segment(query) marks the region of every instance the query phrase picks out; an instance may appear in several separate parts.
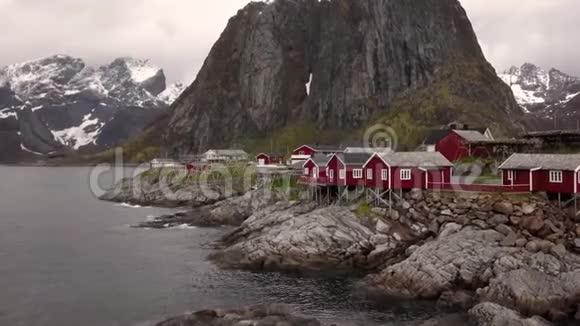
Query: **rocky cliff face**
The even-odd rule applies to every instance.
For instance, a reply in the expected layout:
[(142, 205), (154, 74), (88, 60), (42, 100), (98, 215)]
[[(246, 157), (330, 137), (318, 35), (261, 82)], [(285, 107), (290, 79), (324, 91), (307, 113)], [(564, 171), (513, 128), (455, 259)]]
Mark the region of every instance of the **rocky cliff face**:
[(320, 129), (340, 128), (351, 130), (363, 127), (378, 116), (409, 110), (418, 123), (432, 124), (445, 123), (461, 118), (477, 119), (506, 131), (504, 122), (517, 116), (520, 111), (507, 87), (502, 83), (484, 57), (467, 16), (457, 0), (413, 0), (409, 1), (345, 0), (326, 1), (312, 0), (277, 0), (264, 3), (251, 3), (234, 16), (212, 49), (196, 80), (173, 106), (166, 138), (168, 145), (178, 152), (197, 152), (212, 146), (222, 146), (248, 138), (266, 135), (290, 124), (308, 121)]
[(163, 70), (153, 65), (149, 61), (129, 58), (119, 58), (109, 64), (96, 68), (88, 66), (80, 59), (64, 55), (57, 55), (7, 66), (0, 68), (0, 132), (3, 136), (0, 140), (0, 161), (10, 160), (17, 161), (27, 157), (38, 158), (69, 150), (94, 151), (106, 149), (142, 131), (143, 127), (156, 119), (175, 99), (182, 87), (178, 85), (167, 86)]
[(499, 75), (503, 81), (511, 87), (518, 103), (525, 111), (537, 119), (537, 128), (545, 129), (562, 128), (577, 128), (577, 121), (580, 117), (580, 78), (571, 76), (553, 68), (549, 70), (545, 70), (531, 63), (526, 63), (519, 67), (513, 67)]

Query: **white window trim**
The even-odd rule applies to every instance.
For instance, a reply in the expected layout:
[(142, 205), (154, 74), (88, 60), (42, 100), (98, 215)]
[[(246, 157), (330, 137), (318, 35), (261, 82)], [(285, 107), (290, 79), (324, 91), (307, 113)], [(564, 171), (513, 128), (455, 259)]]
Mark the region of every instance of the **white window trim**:
[(369, 169), (371, 168), (367, 169), (366, 174), (367, 172), (367, 180), (373, 180), (373, 169)]
[(312, 172), (312, 176), (315, 178), (318, 178), (319, 174), (319, 172), (318, 168), (314, 167), (316, 168), (313, 168)]
[(560, 184), (563, 183), (563, 171), (559, 171), (553, 170), (555, 171), (550, 171), (549, 174), (550, 183), (556, 183)]
[(514, 181), (514, 171), (512, 170), (508, 170), (507, 175), (507, 180), (510, 181)]
[(356, 179), (362, 179), (363, 175), (363, 170), (361, 169), (353, 169), (353, 178)]
[(381, 172), (381, 180), (384, 181), (388, 181), (388, 169), (382, 169)]
[(341, 180), (345, 180), (346, 178), (346, 171), (345, 169), (341, 169), (339, 172), (339, 177)]
[(304, 175), (308, 176), (310, 172), (309, 168), (307, 166), (304, 170)]
[(412, 173), (411, 169), (401, 169), (400, 172), (400, 179), (403, 181), (408, 181), (412, 180)]
[(333, 180), (334, 178), (334, 171), (333, 169), (329, 169), (328, 174), (330, 179)]

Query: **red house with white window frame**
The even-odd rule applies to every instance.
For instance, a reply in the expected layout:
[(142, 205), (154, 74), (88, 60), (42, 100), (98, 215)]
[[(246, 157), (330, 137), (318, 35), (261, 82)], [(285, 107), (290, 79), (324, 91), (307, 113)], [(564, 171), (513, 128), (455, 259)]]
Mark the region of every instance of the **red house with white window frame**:
[(514, 154), (499, 167), (502, 172), (502, 183), (507, 186), (514, 185), (529, 185), (530, 192), (540, 192), (570, 194), (575, 194), (579, 192), (580, 188), (580, 155), (576, 154)]
[(371, 157), (371, 154), (365, 153), (339, 153), (332, 155), (328, 163), (328, 172), (329, 182), (334, 185), (345, 187), (364, 186), (365, 184), (363, 168), (364, 163)]
[(437, 152), (398, 152), (400, 153), (384, 154), (376, 153), (363, 165), (365, 184), (367, 187), (384, 189), (401, 189), (405, 190), (414, 189), (427, 189), (433, 184), (443, 184), (451, 182), (453, 164), (441, 154)]
[(329, 185), (328, 174), (327, 176), (328, 171), (327, 167), (330, 159), (330, 156), (320, 154), (316, 154), (311, 158), (306, 161), (303, 166), (304, 170), (302, 179), (307, 182), (306, 183), (322, 185)]

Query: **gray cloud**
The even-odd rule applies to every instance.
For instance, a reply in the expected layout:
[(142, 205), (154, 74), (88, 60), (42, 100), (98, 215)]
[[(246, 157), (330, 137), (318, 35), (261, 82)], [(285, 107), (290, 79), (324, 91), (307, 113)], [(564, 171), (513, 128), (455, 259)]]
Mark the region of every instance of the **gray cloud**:
[[(226, 25), (228, 19), (249, 1), (245, 0), (214, 0), (208, 1), (186, 0), (0, 0), (0, 66), (57, 53), (64, 53), (83, 58), (90, 64), (101, 64), (120, 56), (132, 56), (149, 59), (165, 69), (170, 80), (191, 81), (201, 66), (212, 45)], [(547, 67), (555, 66), (575, 75), (580, 75), (580, 48), (576, 45), (580, 28), (580, 2), (575, 0), (461, 0), (471, 18), (487, 57), (499, 70), (528, 61)]]

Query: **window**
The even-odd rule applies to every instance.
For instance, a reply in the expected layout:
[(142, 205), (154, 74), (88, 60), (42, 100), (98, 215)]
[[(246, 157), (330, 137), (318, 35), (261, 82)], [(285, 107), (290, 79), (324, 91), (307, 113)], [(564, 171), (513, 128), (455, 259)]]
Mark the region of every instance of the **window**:
[(342, 169), (339, 171), (339, 175), (340, 179), (344, 180), (346, 177), (346, 170)]
[(507, 174), (507, 177), (508, 181), (514, 181), (514, 172), (513, 170), (509, 170)]
[(309, 168), (305, 168), (304, 171), (304, 175), (307, 175), (305, 176), (309, 175)]
[(318, 168), (313, 168), (312, 175), (312, 176), (316, 178), (317, 176), (318, 178)]
[(411, 180), (411, 170), (409, 169), (402, 169), (400, 172), (400, 179), (404, 181), (406, 181)]
[(299, 155), (305, 155), (305, 152), (303, 151), (299, 151)]
[(373, 170), (371, 169), (367, 169), (367, 179), (369, 180), (373, 180)]
[(550, 183), (562, 183), (563, 181), (563, 172), (561, 171), (550, 171)]
[(329, 177), (332, 181), (334, 178), (334, 170), (330, 169), (328, 172)]
[(388, 174), (389, 176), (388, 169), (382, 169), (381, 174), (381, 178), (383, 181), (387, 181), (388, 179)]
[(354, 169), (353, 172), (353, 178), (358, 179), (362, 179), (362, 169)]

